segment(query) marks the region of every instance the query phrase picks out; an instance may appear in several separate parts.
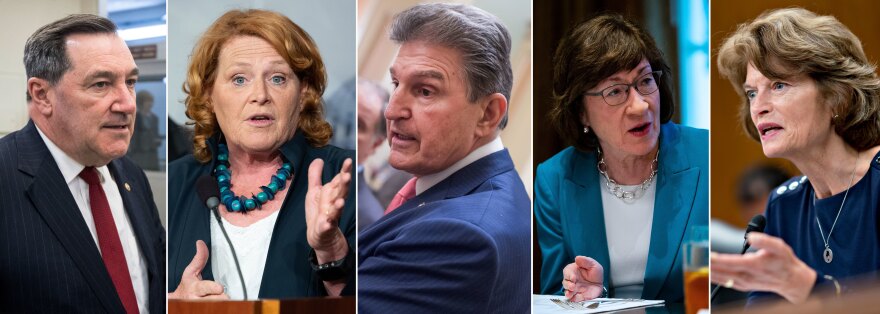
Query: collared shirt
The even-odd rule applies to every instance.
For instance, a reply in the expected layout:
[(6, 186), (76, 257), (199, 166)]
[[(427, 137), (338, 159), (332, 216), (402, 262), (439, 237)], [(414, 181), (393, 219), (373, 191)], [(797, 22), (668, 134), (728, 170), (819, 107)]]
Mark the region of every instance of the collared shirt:
[[(146, 263), (140, 251), (131, 224), (125, 211), (121, 195), (117, 185), (110, 173), (108, 167), (105, 165), (97, 168), (101, 184), (107, 198), (125, 256), (138, 306), (141, 313), (148, 313), (148, 281)], [(37, 125), (38, 132), (60, 170), (64, 180), (68, 187), (100, 252), (95, 224), (91, 210), (89, 195), (89, 186), (79, 175), (85, 167), (64, 152), (48, 138)]]
[(421, 194), (450, 176), (459, 170), (472, 163), (486, 156), (504, 149), (500, 136), (499, 136), (490, 142), (474, 150), (463, 158), (444, 170), (430, 175), (419, 177), (416, 183), (416, 195)]

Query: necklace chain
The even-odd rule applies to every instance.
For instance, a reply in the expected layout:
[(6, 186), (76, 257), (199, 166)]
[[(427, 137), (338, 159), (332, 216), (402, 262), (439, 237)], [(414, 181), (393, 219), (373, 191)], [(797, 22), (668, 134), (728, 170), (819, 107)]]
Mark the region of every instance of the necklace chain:
[(597, 165), (597, 168), (600, 174), (604, 176), (606, 180), (605, 184), (608, 191), (616, 197), (623, 200), (640, 198), (643, 193), (639, 193), (646, 191), (650, 186), (658, 171), (658, 164), (659, 148), (651, 164), (651, 172), (648, 178), (638, 185), (636, 189), (632, 191), (626, 191), (613, 179), (607, 174), (607, 165), (604, 160), (604, 156), (600, 147), (597, 147), (599, 157), (599, 161)]
[[(856, 162), (851, 173), (850, 183), (847, 188), (840, 206), (837, 214), (827, 237), (825, 236), (818, 216), (818, 211), (816, 214), (816, 221), (819, 228), (820, 234), (824, 243), (826, 250), (830, 250), (830, 244), (829, 246), (830, 239), (839, 217), (841, 213), (848, 195), (848, 193), (851, 188), (853, 184), (854, 177), (856, 169), (858, 165), (859, 154), (857, 156)], [(816, 198), (814, 194), (813, 202), (814, 208), (815, 206)]]

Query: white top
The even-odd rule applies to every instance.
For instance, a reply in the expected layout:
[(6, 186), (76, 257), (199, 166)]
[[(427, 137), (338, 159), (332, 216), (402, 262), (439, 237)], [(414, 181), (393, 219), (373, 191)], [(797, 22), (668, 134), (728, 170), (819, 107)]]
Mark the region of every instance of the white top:
[[(235, 250), (247, 288), (248, 300), (259, 300), (259, 294), (271, 239), (280, 210), (246, 227), (240, 227), (232, 225), (225, 218), (221, 218), (224, 227)], [(224, 286), (226, 294), (233, 300), (244, 300), (244, 295), (232, 253), (227, 242), (213, 213), (211, 213), (210, 217), (211, 249), (210, 247), (211, 265), (215, 281)]]
[[(603, 207), (604, 219), (611, 269), (611, 279), (615, 289), (615, 298), (641, 298), (642, 291), (644, 286), (644, 278), (650, 245), (656, 190), (656, 178), (644, 193), (637, 199), (623, 200), (615, 196), (607, 189), (605, 176), (600, 175), (600, 187)], [(639, 187), (622, 185), (621, 187), (626, 191), (634, 191)]]
[(430, 175), (419, 177), (416, 183), (416, 195), (419, 195), (447, 178), (459, 170), (480, 159), (491, 154), (504, 149), (500, 136), (497, 136), (494, 140), (474, 150), (463, 158), (444, 170)]
[[(124, 207), (121, 194), (115, 181), (106, 165), (97, 168), (102, 187), (107, 198), (124, 253), (140, 313), (148, 313), (148, 281), (146, 263), (141, 253), (129, 219)], [(69, 156), (56, 145), (37, 127), (38, 132), (59, 168), (64, 179), (74, 199), (95, 242), (97, 248), (100, 252), (96, 228), (90, 205), (89, 186), (79, 175), (86, 167)]]

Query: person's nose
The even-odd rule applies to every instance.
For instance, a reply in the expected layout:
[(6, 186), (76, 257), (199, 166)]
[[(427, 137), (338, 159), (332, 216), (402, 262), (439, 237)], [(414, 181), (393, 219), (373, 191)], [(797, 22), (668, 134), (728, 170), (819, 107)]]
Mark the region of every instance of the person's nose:
[(649, 108), (650, 104), (646, 101), (647, 95), (643, 95), (636, 90), (635, 86), (630, 86), (627, 92), (628, 93), (627, 108), (627, 113), (631, 115), (641, 116)]
[(257, 80), (252, 84), (250, 97), (249, 98), (249, 103), (260, 105), (266, 104), (269, 100), (268, 85), (266, 81), (261, 79), (262, 80)]
[(769, 97), (764, 93), (756, 91), (754, 96), (749, 102), (749, 110), (750, 114), (754, 120), (770, 112), (772, 108), (772, 103)]
[(385, 119), (391, 121), (403, 119), (407, 119), (411, 117), (411, 112), (409, 103), (413, 100), (409, 98), (403, 88), (398, 88), (392, 91), (389, 102), (384, 114)]
[(123, 83), (121, 86), (114, 88), (111, 93), (111, 97), (113, 97), (113, 104), (111, 107), (111, 111), (120, 113), (129, 114), (133, 114), (136, 112), (137, 108), (135, 97), (135, 93), (134, 88), (127, 85)]

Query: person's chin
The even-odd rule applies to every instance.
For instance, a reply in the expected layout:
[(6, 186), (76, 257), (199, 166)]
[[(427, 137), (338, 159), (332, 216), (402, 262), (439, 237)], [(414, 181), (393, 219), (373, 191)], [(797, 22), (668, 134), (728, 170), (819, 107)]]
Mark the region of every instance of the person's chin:
[(127, 153), (128, 145), (119, 146), (119, 145), (113, 146), (103, 147), (103, 149), (99, 150), (99, 156), (96, 157), (101, 160), (99, 163), (104, 164), (108, 163), (113, 160), (123, 157)]
[(785, 147), (780, 147), (779, 143), (775, 142), (769, 143), (762, 143), (762, 150), (764, 154), (767, 158), (785, 158), (787, 150)]

